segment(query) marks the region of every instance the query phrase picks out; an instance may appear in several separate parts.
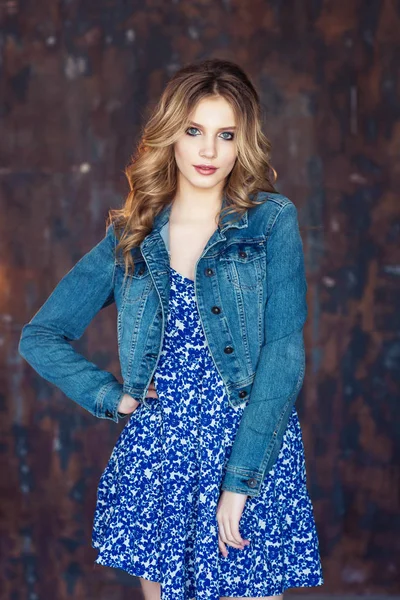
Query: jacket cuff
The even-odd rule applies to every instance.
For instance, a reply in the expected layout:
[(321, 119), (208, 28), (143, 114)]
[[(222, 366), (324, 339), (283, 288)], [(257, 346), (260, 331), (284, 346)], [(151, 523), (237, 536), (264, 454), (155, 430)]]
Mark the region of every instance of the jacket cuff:
[(249, 496), (257, 496), (259, 495), (262, 482), (262, 478), (260, 474), (251, 470), (246, 471), (244, 470), (239, 472), (235, 471), (226, 470), (221, 487), (221, 490), (225, 490), (245, 494)]
[(118, 422), (121, 417), (122, 419), (122, 413), (119, 413), (117, 409), (124, 393), (123, 385), (116, 380), (108, 383), (101, 388), (97, 396), (96, 403), (96, 417), (108, 419)]

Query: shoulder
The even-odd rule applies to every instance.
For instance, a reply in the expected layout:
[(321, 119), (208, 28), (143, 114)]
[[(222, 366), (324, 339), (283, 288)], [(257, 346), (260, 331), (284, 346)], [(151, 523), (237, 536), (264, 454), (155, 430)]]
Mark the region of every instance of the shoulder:
[(297, 209), (295, 205), (289, 198), (282, 194), (263, 191), (257, 194), (256, 201), (259, 203), (248, 210), (248, 214), (249, 224), (257, 225), (262, 228), (263, 232), (268, 236), (285, 221), (288, 220), (297, 223)]

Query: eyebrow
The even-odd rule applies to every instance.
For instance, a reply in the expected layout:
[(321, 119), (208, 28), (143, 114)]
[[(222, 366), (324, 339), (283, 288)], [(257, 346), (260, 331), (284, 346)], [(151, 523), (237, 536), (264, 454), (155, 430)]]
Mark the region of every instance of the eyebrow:
[[(236, 126), (226, 126), (228, 127), (223, 127), (218, 129), (217, 131), (227, 130), (228, 129), (236, 129)], [(190, 121), (191, 125), (201, 128), (205, 129), (204, 128), (201, 124), (196, 123), (192, 121)]]

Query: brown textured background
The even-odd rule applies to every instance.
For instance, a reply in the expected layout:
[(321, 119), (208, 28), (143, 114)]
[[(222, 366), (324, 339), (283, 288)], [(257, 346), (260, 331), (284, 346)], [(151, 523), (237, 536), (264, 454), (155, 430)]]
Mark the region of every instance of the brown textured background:
[[(316, 590), (295, 590), (293, 594), (371, 594), (393, 596), (400, 593), (400, 375), (400, 202), (400, 106), (399, 101), (400, 1), (313, 0), (301, 1), (224, 0), (131, 2), (119, 0), (49, 0), (45, 1), (0, 0), (0, 191), (1, 447), (0, 598), (16, 600), (80, 599), (113, 600), (139, 598), (138, 581), (121, 571), (92, 564), (97, 554), (90, 544), (97, 483), (123, 424), (95, 419), (38, 376), (16, 352), (21, 328), (43, 303), (61, 277), (103, 236), (108, 208), (120, 206), (128, 189), (123, 171), (135, 147), (147, 107), (157, 99), (168, 76), (187, 61), (214, 56), (236, 60), (247, 70), (261, 94), (266, 120), (266, 132), (273, 144), (272, 162), (279, 175), (277, 187), (297, 204), (302, 227), (309, 286), (309, 316), (306, 328), (307, 378), (297, 403), (306, 451), (308, 482), (319, 534), (326, 585)], [(114, 305), (98, 314), (76, 349), (119, 376)]]

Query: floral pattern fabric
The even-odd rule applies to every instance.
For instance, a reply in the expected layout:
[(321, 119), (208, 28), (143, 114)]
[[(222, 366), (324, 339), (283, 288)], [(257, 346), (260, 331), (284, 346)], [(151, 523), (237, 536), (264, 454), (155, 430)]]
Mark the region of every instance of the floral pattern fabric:
[(158, 398), (148, 398), (149, 408), (140, 403), (122, 430), (99, 482), (91, 545), (99, 550), (95, 563), (122, 569), (133, 575), (161, 583), (161, 600), (217, 600), (221, 597), (270, 596), (282, 594), (286, 588), (320, 586), (324, 583), (319, 550), (319, 545), (311, 501), (307, 488), (304, 450), (301, 429), (296, 408), (292, 412), (275, 465), (265, 478), (258, 496), (248, 497), (239, 525), (240, 534), (251, 543), (242, 550), (228, 546), (228, 556), (224, 557), (219, 550), (216, 512), (222, 479), (245, 403), (232, 407), (228, 402), (224, 386), (208, 348), (197, 309), (194, 282), (171, 268), (169, 310), (161, 356), (153, 378)]

